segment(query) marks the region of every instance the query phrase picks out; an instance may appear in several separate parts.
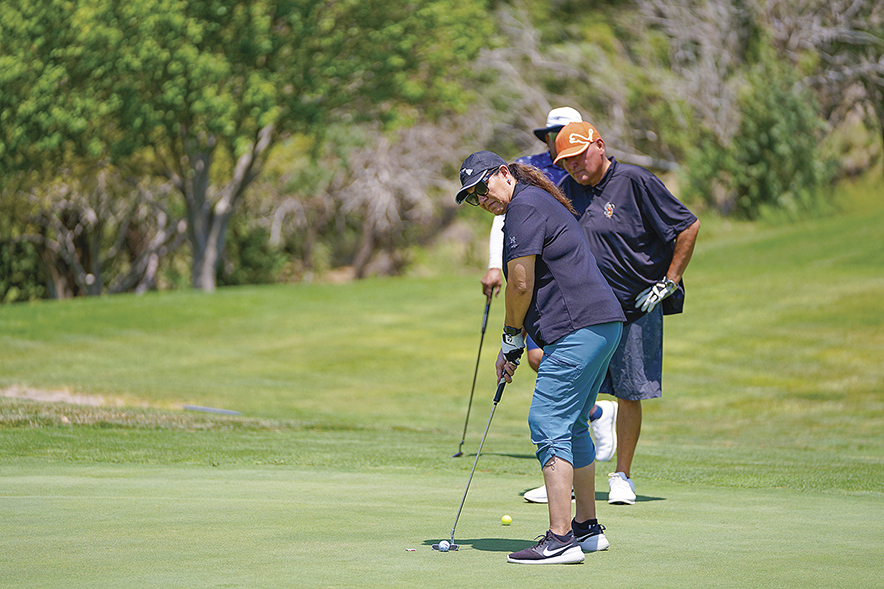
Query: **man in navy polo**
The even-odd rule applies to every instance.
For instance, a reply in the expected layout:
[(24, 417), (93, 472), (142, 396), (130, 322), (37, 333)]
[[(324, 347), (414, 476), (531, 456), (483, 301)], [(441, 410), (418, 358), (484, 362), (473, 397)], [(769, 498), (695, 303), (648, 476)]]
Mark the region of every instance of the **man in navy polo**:
[(600, 269), (620, 302), (627, 320), (620, 343), (612, 359), (601, 392), (614, 395), (618, 399), (617, 428), (617, 468), (609, 477), (609, 504), (634, 504), (636, 497), (630, 470), (640, 433), (642, 418), (641, 400), (661, 397), (663, 326), (663, 314), (682, 313), (684, 298), (683, 274), (691, 258), (701, 222), (653, 174), (642, 167), (617, 162), (614, 157), (606, 157), (604, 141), (588, 121), (567, 124), (557, 135), (555, 163), (562, 165), (570, 175), (560, 186), (577, 211)]

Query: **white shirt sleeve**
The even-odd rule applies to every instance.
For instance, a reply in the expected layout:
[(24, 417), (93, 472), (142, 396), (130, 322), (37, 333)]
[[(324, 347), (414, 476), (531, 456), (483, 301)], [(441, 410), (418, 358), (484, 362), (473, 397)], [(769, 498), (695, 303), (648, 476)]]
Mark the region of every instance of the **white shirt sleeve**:
[(489, 244), (489, 261), (488, 268), (502, 269), (503, 247), (504, 235), (503, 230), (505, 215), (495, 215), (490, 233)]

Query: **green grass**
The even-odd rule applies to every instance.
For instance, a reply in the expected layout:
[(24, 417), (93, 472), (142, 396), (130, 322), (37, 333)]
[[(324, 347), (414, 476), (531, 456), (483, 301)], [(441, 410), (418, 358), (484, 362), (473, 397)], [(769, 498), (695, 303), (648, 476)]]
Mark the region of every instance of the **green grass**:
[[(369, 280), (347, 285), (303, 285), (225, 288), (212, 295), (182, 292), (0, 306), (0, 388), (21, 387), (103, 397), (101, 407), (0, 398), (0, 587), (531, 587), (591, 582), (640, 587), (874, 587), (884, 542), (884, 316), (884, 209), (861, 184), (850, 193), (857, 205), (836, 216), (780, 226), (706, 222), (687, 276), (687, 312), (666, 320), (664, 398), (645, 404), (645, 423), (633, 471), (640, 502), (628, 508), (597, 504), (613, 546), (576, 567), (520, 567), (505, 565), (505, 553), (524, 547), (546, 527), (546, 509), (523, 502), (519, 494), (541, 483), (525, 423), (534, 378), (523, 368), (500, 402), (456, 533), (463, 550), (443, 556), (428, 545), (448, 537), (491, 406), (494, 357), (503, 318), (503, 300), (493, 301), (463, 459), (451, 459), (460, 439), (476, 358), (483, 307), (477, 270), (435, 276)], [(240, 416), (224, 416), (183, 410), (185, 403), (237, 410)], [(604, 464), (598, 470), (599, 498), (606, 489)], [(510, 528), (499, 524), (504, 512), (515, 518)]]
[[(654, 482), (644, 484), (652, 494), (630, 509), (599, 503), (599, 516), (607, 523), (612, 549), (588, 556), (585, 565), (566, 567), (521, 567), (505, 564), (505, 553), (529, 546), (532, 537), (546, 526), (546, 510), (517, 498), (525, 478), (501, 472), (477, 474), (457, 530), (461, 551), (442, 555), (428, 546), (448, 535), (466, 477), (443, 473), (402, 473), (391, 470), (346, 472), (324, 469), (179, 467), (93, 464), (54, 466), (48, 474), (25, 466), (3, 467), (3, 533), (0, 537), (0, 568), (9, 587), (455, 587), (530, 587), (585, 583), (613, 583), (633, 587), (877, 587), (879, 580), (881, 502), (772, 489), (752, 490)], [(505, 511), (513, 516), (513, 525), (504, 528), (498, 520)]]

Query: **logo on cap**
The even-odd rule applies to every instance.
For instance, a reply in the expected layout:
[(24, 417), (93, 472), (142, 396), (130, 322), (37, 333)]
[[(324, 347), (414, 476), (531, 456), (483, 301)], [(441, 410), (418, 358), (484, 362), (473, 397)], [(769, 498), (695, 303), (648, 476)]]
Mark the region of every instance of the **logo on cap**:
[(591, 127), (588, 131), (588, 137), (582, 135), (578, 133), (571, 133), (568, 138), (570, 143), (573, 145), (580, 144), (589, 144), (593, 142), (593, 130)]

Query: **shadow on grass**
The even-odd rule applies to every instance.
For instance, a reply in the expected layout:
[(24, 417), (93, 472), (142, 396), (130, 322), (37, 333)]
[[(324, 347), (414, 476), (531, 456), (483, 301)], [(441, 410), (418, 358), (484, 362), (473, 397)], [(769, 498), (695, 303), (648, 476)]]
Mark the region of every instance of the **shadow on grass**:
[[(636, 502), (644, 502), (659, 501), (663, 501), (667, 499), (663, 497), (645, 496), (637, 495), (636, 498)], [(597, 496), (598, 499), (598, 493)]]
[[(468, 547), (479, 551), (498, 552), (507, 554), (529, 548), (535, 545), (537, 540), (505, 538), (460, 539), (455, 536), (455, 543), (462, 549)], [(438, 543), (438, 539), (433, 540), (426, 540), (422, 543), (428, 547)]]

